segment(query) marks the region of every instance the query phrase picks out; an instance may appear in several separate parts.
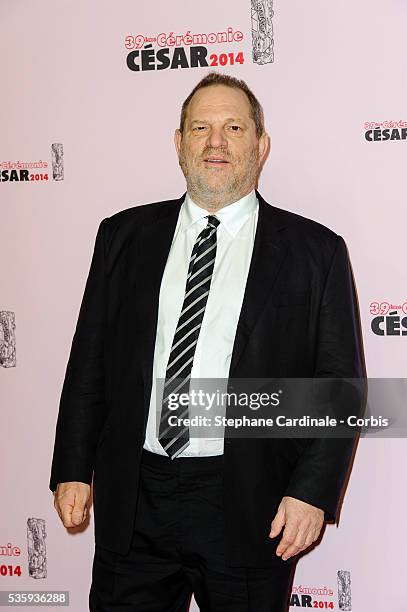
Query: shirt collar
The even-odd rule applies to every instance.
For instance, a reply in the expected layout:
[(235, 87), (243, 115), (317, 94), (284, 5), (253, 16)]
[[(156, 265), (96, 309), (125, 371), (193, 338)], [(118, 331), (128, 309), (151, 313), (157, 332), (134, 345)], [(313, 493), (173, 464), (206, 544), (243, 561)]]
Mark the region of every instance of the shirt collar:
[[(248, 218), (258, 208), (258, 203), (254, 188), (249, 194), (231, 204), (224, 207), (215, 213), (215, 215), (228, 232), (234, 237)], [(200, 220), (204, 220), (206, 225), (207, 220), (204, 218), (211, 213), (194, 203), (187, 191), (183, 204), (182, 209), (181, 231), (186, 231), (192, 225)]]

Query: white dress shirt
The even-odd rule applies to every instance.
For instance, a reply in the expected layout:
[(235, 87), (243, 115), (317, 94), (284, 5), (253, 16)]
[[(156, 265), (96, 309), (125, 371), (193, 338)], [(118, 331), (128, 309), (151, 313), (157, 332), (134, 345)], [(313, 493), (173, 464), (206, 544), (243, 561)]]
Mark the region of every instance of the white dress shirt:
[[(243, 198), (219, 210), (215, 215), (220, 221), (217, 231), (217, 249), (210, 289), (195, 351), (191, 373), (191, 383), (193, 378), (228, 379), (234, 341), (252, 255), (258, 216), (258, 202), (254, 190)], [(166, 455), (156, 436), (161, 404), (157, 412), (157, 379), (162, 379), (161, 390), (176, 328), (183, 305), (188, 268), (192, 250), (198, 235), (207, 224), (205, 217), (211, 213), (195, 204), (187, 194), (181, 206), (169, 254), (164, 271), (160, 288), (158, 319), (153, 363), (152, 386), (144, 448), (155, 453)], [(205, 438), (191, 437), (189, 445), (177, 457), (218, 455), (223, 454), (223, 438)]]

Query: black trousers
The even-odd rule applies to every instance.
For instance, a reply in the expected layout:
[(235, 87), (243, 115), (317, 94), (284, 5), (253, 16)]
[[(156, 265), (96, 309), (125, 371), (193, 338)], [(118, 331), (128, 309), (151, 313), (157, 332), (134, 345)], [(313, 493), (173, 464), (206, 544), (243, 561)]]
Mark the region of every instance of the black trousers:
[(96, 546), (92, 570), (92, 582), (89, 595), (90, 612), (187, 612), (193, 594), (201, 612), (288, 612), (288, 600), (295, 565), (289, 560), (270, 568), (227, 567), (224, 557), (224, 528), (222, 506), (222, 476), (223, 456), (177, 458), (173, 460), (143, 449), (139, 492), (132, 543), (129, 553), (125, 556)]

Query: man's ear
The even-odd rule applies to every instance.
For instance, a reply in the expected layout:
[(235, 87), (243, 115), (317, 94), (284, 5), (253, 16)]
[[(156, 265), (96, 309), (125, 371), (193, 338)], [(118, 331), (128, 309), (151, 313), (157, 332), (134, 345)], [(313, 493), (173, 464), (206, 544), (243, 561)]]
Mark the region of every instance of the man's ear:
[(178, 157), (179, 157), (182, 137), (181, 131), (178, 129), (175, 130), (174, 138), (174, 142)]
[(259, 141), (259, 157), (260, 165), (263, 165), (267, 158), (271, 147), (271, 137), (265, 132), (260, 136)]

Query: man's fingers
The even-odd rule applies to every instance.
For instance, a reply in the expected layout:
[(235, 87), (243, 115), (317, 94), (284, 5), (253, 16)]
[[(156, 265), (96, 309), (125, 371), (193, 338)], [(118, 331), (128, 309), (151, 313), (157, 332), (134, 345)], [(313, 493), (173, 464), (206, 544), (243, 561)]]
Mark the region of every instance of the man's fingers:
[(64, 484), (60, 489), (58, 487), (54, 500), (54, 505), (60, 517), (62, 522), (65, 527), (74, 527), (79, 525), (86, 519), (87, 513), (86, 503), (89, 497), (90, 486), (83, 483), (67, 483), (67, 485)]
[(56, 492), (54, 494), (54, 507), (58, 514), (60, 518), (62, 518), (61, 515), (60, 508), (59, 510), (59, 505)]
[(308, 533), (304, 546), (304, 550), (308, 548), (317, 538), (315, 528)]
[[(62, 521), (65, 527), (71, 527), (76, 526), (80, 522), (74, 522), (73, 519), (75, 505), (74, 501), (70, 501), (66, 499), (60, 501), (60, 505), (62, 517)], [(76, 508), (76, 515), (78, 512), (78, 508)]]
[(312, 538), (312, 531), (311, 526), (306, 526), (304, 530), (304, 526), (301, 526), (301, 529), (298, 531), (297, 536), (293, 544), (296, 548), (301, 549), (305, 548), (305, 546), (307, 539), (311, 535)]
[(284, 506), (285, 514), (285, 526), (282, 538), (276, 550), (276, 554), (281, 556), (283, 560), (287, 560), (291, 556), (296, 554), (308, 547), (311, 543), (317, 539), (323, 524), (324, 511), (320, 508), (298, 499), (288, 496), (284, 496), (280, 506)]
[(306, 528), (305, 530), (300, 528), (294, 541), (284, 550), (282, 555), (282, 559), (285, 560), (305, 549), (305, 543), (308, 537), (310, 532), (310, 528)]
[(285, 524), (285, 513), (283, 505), (280, 505), (280, 506), (276, 515), (271, 524), (271, 528), (269, 536), (270, 537), (272, 538), (277, 536), (281, 531)]
[(76, 502), (72, 512), (71, 519), (72, 523), (76, 526), (81, 524), (83, 521), (85, 517), (84, 510), (85, 509), (84, 504), (77, 502)]
[(284, 529), (283, 536), (276, 550), (276, 555), (283, 555), (289, 546), (293, 545), (297, 536), (298, 531), (299, 527), (296, 521), (295, 522), (287, 523)]
[(300, 528), (294, 541), (285, 548), (282, 553), (282, 559), (286, 560), (292, 556), (297, 554), (302, 551), (307, 549), (317, 538), (319, 534), (319, 530), (315, 528), (311, 524), (304, 528), (303, 526)]

